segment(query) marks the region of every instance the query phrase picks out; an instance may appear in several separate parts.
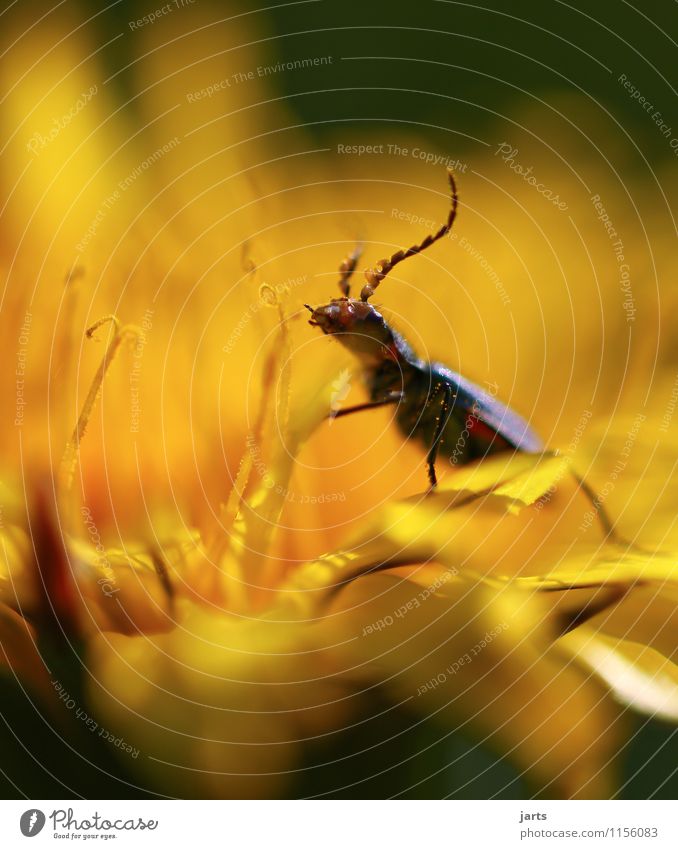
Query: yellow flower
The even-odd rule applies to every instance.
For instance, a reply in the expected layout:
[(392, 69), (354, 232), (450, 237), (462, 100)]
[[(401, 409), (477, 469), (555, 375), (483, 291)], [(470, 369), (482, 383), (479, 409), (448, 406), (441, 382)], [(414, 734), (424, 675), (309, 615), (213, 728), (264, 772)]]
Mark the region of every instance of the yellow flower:
[[(666, 418), (673, 376), (660, 355), (656, 388), (647, 394), (654, 318), (636, 317), (625, 397), (618, 405), (614, 378), (626, 364), (590, 369), (602, 314), (615, 334), (607, 348), (627, 355), (624, 311), (590, 306), (596, 280), (604, 303), (617, 295), (617, 274), (596, 272), (611, 250), (604, 232), (582, 247), (578, 229), (564, 230), (561, 210), (539, 207), (540, 229), (558, 236), (556, 252), (514, 210), (514, 197), (528, 210), (539, 201), (527, 183), (511, 184), (512, 198), (500, 191), (506, 167), (490, 153), (479, 177), (463, 176), (460, 231), (383, 285), (384, 308), (421, 353), (493, 384), (562, 451), (557, 457), (502, 457), (444, 473), (438, 493), (424, 497), (425, 474), (418, 448), (399, 441), (384, 410), (327, 425), (326, 418), (360, 391), (356, 363), (301, 322), (303, 302), (323, 303), (335, 294), (337, 265), (360, 234), (373, 257), (419, 239), (444, 210), (444, 174), (420, 172), (411, 160), (334, 161), (302, 134), (257, 80), (210, 89), (259, 61), (239, 18), (220, 28), (207, 16), (188, 33), (175, 18), (140, 30), (128, 71), (134, 81), (132, 102), (119, 112), (115, 76), (106, 75), (70, 12), (61, 10), (16, 42), (4, 72), (3, 126), (12, 129), (1, 161), (5, 210), (1, 258), (8, 288), (2, 310), (3, 392), (14, 412), (3, 420), (0, 628), (5, 681), (18, 679), (74, 747), (96, 737), (95, 763), (117, 760), (131, 789), (176, 796), (276, 796), (291, 793), (302, 769), (338, 731), (360, 722), (377, 692), (414, 715), (434, 718), (443, 730), (464, 729), (511, 759), (536, 791), (553, 796), (609, 796), (617, 787), (615, 756), (625, 738), (625, 705), (675, 721), (677, 716), (675, 500), (670, 489), (677, 444)], [(632, 545), (606, 535), (576, 477), (584, 476)], [(569, 213), (574, 223), (589, 221), (591, 201), (572, 194)], [(555, 183), (563, 176), (543, 161), (541, 168)], [(657, 234), (658, 264), (669, 261)], [(651, 278), (638, 274), (648, 298)], [(502, 234), (486, 225), (490, 211)]]

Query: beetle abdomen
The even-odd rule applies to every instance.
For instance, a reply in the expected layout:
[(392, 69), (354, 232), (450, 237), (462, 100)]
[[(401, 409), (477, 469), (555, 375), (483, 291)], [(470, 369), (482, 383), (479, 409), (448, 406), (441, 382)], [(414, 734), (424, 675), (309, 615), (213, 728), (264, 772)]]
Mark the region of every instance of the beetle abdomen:
[(451, 463), (462, 465), (490, 454), (518, 450), (531, 452), (541, 450), (543, 444), (521, 417), (479, 387), (443, 366), (412, 367), (407, 374), (403, 400), (398, 409), (396, 421), (404, 437), (418, 439), (426, 449), (430, 449), (435, 440), (440, 416), (444, 414), (442, 408), (446, 387), (453, 404), (446, 414), (446, 423), (439, 444), (438, 457), (446, 457)]

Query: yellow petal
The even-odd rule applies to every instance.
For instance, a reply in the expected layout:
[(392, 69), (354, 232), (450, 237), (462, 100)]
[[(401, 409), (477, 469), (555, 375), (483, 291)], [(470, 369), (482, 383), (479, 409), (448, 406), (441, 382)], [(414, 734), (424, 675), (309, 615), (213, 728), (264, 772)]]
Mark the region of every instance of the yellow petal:
[(649, 584), (635, 588), (617, 605), (593, 618), (589, 624), (605, 634), (643, 644), (653, 648), (674, 662), (678, 662), (678, 592), (675, 585)]
[(102, 635), (90, 643), (88, 665), (94, 671), (88, 695), (105, 725), (140, 752), (136, 764), (154, 788), (162, 792), (194, 797), (238, 798), (279, 796), (289, 784), (305, 742), (337, 726), (345, 713), (344, 684), (333, 676), (327, 656), (312, 652), (304, 625), (263, 619), (247, 620), (192, 608), (179, 630), (151, 638)]
[(569, 461), (566, 456), (549, 453), (539, 454), (530, 454), (517, 452), (511, 455), (490, 457), (457, 470), (453, 475), (448, 476), (439, 491), (430, 496), (433, 501), (442, 500), (445, 492), (491, 493), (496, 496), (502, 496), (515, 502), (508, 508), (516, 512), (520, 507), (532, 504), (558, 484), (567, 475), (569, 468)]
[(543, 793), (559, 796), (596, 798), (610, 794), (613, 778), (610, 765), (620, 741), (619, 712), (599, 682), (570, 663), (567, 655), (551, 643), (553, 637), (539, 599), (506, 587), (498, 591), (485, 585), (450, 581), (424, 597), (419, 587), (388, 574), (356, 580), (339, 595), (326, 626), (333, 653), (343, 664), (343, 673), (385, 686), (400, 703), (437, 719), (446, 727), (467, 728), (518, 763)]
[(517, 580), (529, 587), (568, 585), (580, 583), (597, 584), (613, 583), (626, 584), (640, 584), (644, 582), (670, 582), (675, 585), (678, 581), (678, 553), (660, 552), (622, 551), (616, 545), (606, 545), (599, 551), (586, 551), (565, 559), (543, 574), (532, 577), (524, 576)]
[(516, 578), (516, 585), (533, 590), (556, 590), (574, 586), (591, 587), (618, 587), (626, 590), (625, 596), (617, 603), (592, 618), (589, 625), (604, 634), (652, 647), (668, 658), (678, 661), (678, 556), (665, 552), (620, 552), (616, 546), (607, 545), (599, 552), (583, 552), (573, 557), (566, 558), (544, 574)]
[[(468, 491), (450, 492), (389, 503), (374, 513), (374, 517), (348, 544), (344, 550), (326, 555), (307, 567), (298, 569), (289, 589), (297, 587), (320, 590), (322, 581), (328, 586), (347, 581), (370, 571), (410, 564), (420, 564), (436, 561), (468, 576), (502, 578), (541, 575), (541, 571), (571, 555), (573, 549), (572, 530), (573, 522), (580, 522), (586, 500), (573, 479), (564, 480), (548, 498), (516, 512), (514, 496), (528, 500), (558, 473), (558, 467), (548, 462), (549, 470), (538, 486), (532, 487), (528, 477), (520, 479), (507, 495), (486, 494), (469, 496)], [(593, 535), (574, 545), (584, 563), (594, 559), (600, 547)], [(602, 541), (602, 528), (594, 531)], [(529, 468), (535, 470), (534, 459)]]
[(653, 649), (630, 641), (605, 636), (585, 627), (580, 627), (561, 638), (559, 644), (569, 650), (581, 662), (595, 673), (612, 689), (619, 701), (638, 711), (673, 721), (678, 721), (678, 666)]

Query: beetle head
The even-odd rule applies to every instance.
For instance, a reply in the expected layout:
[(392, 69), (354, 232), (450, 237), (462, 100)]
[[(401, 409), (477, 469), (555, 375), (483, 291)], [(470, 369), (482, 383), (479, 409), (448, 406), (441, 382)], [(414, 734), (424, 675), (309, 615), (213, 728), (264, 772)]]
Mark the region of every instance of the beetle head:
[(381, 360), (393, 350), (394, 338), (382, 315), (368, 302), (350, 298), (337, 298), (324, 305), (314, 309), (307, 304), (303, 305), (312, 313), (309, 325), (320, 327), (325, 334), (334, 336), (357, 356), (370, 356)]

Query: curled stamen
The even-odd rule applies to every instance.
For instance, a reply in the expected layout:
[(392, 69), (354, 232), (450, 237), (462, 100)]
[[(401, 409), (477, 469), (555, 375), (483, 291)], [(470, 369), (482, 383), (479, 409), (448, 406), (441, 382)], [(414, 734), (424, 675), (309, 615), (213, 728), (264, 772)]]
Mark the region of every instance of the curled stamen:
[(120, 332), (120, 320), (113, 314), (109, 315), (105, 316), (86, 329), (85, 334), (87, 338), (92, 339), (95, 331), (100, 327), (109, 322), (113, 323), (117, 334)]
[(66, 442), (71, 425), (65, 413), (63, 398), (69, 397), (75, 383), (75, 356), (74, 351), (76, 335), (74, 331), (78, 303), (81, 291), (79, 280), (85, 276), (84, 266), (75, 264), (64, 274), (63, 318), (59, 317), (55, 333), (55, 349), (51, 369), (51, 378), (47, 393), (52, 411), (54, 445), (58, 448)]
[(95, 374), (78, 420), (71, 436), (66, 445), (62, 458), (60, 472), (60, 481), (65, 491), (69, 491), (72, 483), (81, 441), (84, 434), (95, 403), (101, 390), (107, 371), (121, 344), (126, 338), (137, 339), (141, 330), (133, 325), (127, 325), (121, 326), (119, 319), (114, 315), (108, 315), (97, 321), (86, 330), (86, 338), (92, 338), (95, 331), (104, 324), (111, 322), (114, 327), (114, 334), (106, 350), (99, 366)]
[(261, 303), (267, 306), (275, 307), (279, 304), (279, 300), (275, 291), (269, 284), (263, 283), (259, 288), (259, 296)]

